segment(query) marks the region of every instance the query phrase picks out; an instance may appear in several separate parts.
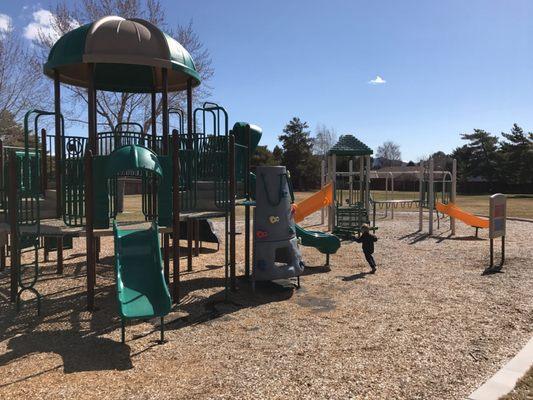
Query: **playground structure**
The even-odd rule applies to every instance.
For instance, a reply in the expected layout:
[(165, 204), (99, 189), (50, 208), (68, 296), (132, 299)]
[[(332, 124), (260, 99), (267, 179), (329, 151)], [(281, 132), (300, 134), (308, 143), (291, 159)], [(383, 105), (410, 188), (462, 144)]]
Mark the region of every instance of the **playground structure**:
[[(43, 240), (54, 242), (47, 247), (58, 251), (57, 274), (63, 274), (62, 252), (66, 242), (74, 237), (85, 237), (87, 253), (87, 309), (95, 309), (96, 263), (99, 257), (100, 237), (114, 235), (118, 299), (123, 323), (131, 318), (163, 317), (168, 310), (167, 301), (180, 302), (180, 240), (182, 226), (187, 225), (187, 269), (192, 270), (193, 244), (202, 219), (224, 217), (225, 290), (236, 290), (235, 251), (235, 207), (241, 201), (246, 208), (244, 232), (249, 243), (250, 231), (250, 189), (250, 158), (261, 137), (261, 128), (247, 123), (236, 123), (230, 131), (227, 111), (217, 104), (208, 102), (193, 110), (193, 88), (200, 84), (200, 78), (190, 55), (180, 44), (147, 21), (110, 16), (74, 29), (59, 39), (50, 52), (44, 71), (54, 82), (55, 111), (30, 110), (24, 118), (25, 144), (23, 149), (0, 148), (2, 172), (0, 201), (8, 221), (1, 226), (3, 242), (1, 248), (2, 266), (6, 265), (6, 245), (9, 237), (11, 264), (11, 301), (20, 306), (22, 293), (32, 292), (37, 301), (37, 311), (40, 312), (40, 295), (36, 286), (39, 275), (39, 254)], [(99, 90), (116, 92), (145, 93), (151, 96), (151, 133), (145, 132), (140, 124), (130, 122), (119, 124), (110, 131), (97, 131), (96, 95)], [(66, 135), (61, 108), (61, 83), (88, 89), (88, 136), (84, 137)], [(120, 210), (121, 186), (119, 182), (126, 177), (140, 180), (144, 223), (118, 224), (116, 218)], [(187, 107), (186, 112), (168, 108), (168, 92), (186, 91)], [(55, 135), (50, 135), (38, 125), (42, 119), (54, 117)], [(158, 95), (162, 104), (161, 133), (157, 131), (156, 108)], [(25, 248), (34, 252), (33, 260), (21, 264), (21, 252)], [(245, 276), (250, 272), (250, 245), (245, 247)], [(147, 279), (139, 276), (139, 259), (147, 266)], [(158, 276), (161, 261), (165, 285), (161, 286)], [(178, 117), (171, 135), (170, 115)], [(163, 255), (160, 254), (158, 234), (162, 236)], [(152, 225), (146, 230), (146, 221)]]
[[(416, 193), (416, 198), (395, 198), (395, 177), (409, 175), (409, 172), (399, 171), (388, 171), (372, 170), (370, 174), (370, 179), (385, 179), (385, 199), (377, 199), (371, 195), (370, 200), (373, 207), (373, 211), (375, 214), (376, 208), (384, 209), (384, 217), (387, 218), (390, 210), (390, 215), (391, 219), (394, 219), (394, 210), (399, 207), (402, 208), (406, 207), (410, 208), (417, 207), (420, 201), (420, 194)], [(419, 189), (418, 182), (415, 181), (416, 187), (417, 193)]]
[[(369, 214), (370, 206), (370, 157), (373, 152), (369, 147), (351, 135), (342, 135), (337, 142), (328, 152), (327, 163), (322, 163), (322, 176), (326, 176), (325, 185), (333, 184), (333, 199), (328, 209), (328, 230), (337, 235), (344, 238), (349, 238), (355, 233), (359, 233), (363, 224), (370, 224)], [(338, 164), (344, 162), (348, 163), (348, 171), (338, 171)], [(374, 220), (372, 224), (372, 229), (376, 229)], [(354, 166), (359, 167), (354, 170)]]

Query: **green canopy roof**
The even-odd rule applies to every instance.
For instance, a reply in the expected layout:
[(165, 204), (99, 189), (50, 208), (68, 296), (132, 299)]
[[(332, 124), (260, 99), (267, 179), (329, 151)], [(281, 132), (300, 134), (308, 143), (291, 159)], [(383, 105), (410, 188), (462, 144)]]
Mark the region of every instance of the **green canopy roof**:
[(54, 78), (54, 70), (58, 71), (60, 81), (74, 86), (87, 87), (89, 78), (87, 63), (95, 64), (95, 85), (98, 90), (141, 93), (162, 90), (162, 68), (168, 69), (168, 91), (177, 91), (186, 89), (188, 79), (192, 81), (193, 86), (199, 85), (201, 81), (192, 57), (182, 45), (151, 23), (141, 19), (126, 19), (115, 16), (108, 16), (86, 25), (81, 26), (69, 32), (60, 38), (51, 49), (48, 59), (44, 66), (44, 73), (50, 77)]
[(373, 154), (373, 150), (352, 135), (342, 135), (339, 139), (337, 143), (329, 150), (329, 154), (332, 154), (344, 156), (360, 156), (369, 155)]

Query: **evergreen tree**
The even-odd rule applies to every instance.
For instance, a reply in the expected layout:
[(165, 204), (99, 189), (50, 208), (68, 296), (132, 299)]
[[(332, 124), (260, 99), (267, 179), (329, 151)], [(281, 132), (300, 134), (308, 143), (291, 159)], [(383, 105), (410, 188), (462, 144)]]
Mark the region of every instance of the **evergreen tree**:
[(282, 164), (283, 154), (283, 150), (277, 145), (276, 145), (273, 150), (272, 153), (273, 157), (276, 162), (275, 166), (276, 165), (280, 165)]
[(316, 187), (319, 182), (319, 169), (320, 163), (318, 157), (313, 155), (313, 140), (310, 135), (308, 124), (295, 116), (285, 127), (282, 135), (278, 136), (283, 148), (282, 163), (290, 171), (292, 180), (294, 187), (301, 190), (305, 190), (312, 187)]
[(272, 152), (268, 149), (266, 145), (262, 146), (257, 146), (256, 150), (251, 159), (251, 169), (254, 170), (258, 166), (270, 166), (279, 165), (279, 163), (274, 157)]
[(469, 134), (462, 134), (461, 136), (463, 140), (468, 140), (469, 142), (467, 146), (471, 152), (470, 157), (468, 170), (464, 172), (470, 177), (476, 176), (484, 178), (488, 181), (490, 191), (494, 182), (498, 180), (500, 174), (498, 168), (499, 164), (498, 143), (498, 138), (495, 136), (481, 129), (474, 129), (474, 132)]
[(521, 127), (516, 124), (514, 124), (509, 133), (502, 132), (502, 136), (506, 139), (501, 144), (501, 150), (503, 162), (503, 175), (507, 183), (514, 184), (527, 184), (533, 182), (533, 133), (526, 135)]

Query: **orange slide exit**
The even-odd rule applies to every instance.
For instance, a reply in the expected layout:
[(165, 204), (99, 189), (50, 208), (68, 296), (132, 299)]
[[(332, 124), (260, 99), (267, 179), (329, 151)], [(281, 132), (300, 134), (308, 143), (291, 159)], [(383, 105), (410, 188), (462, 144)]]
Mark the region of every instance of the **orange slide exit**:
[(333, 200), (333, 185), (330, 183), (325, 186), (319, 191), (310, 196), (298, 203), (293, 205), (295, 212), (294, 218), (297, 223), (303, 220), (307, 216), (327, 206), (332, 204)]
[(438, 202), (437, 201), (436, 206), (437, 211), (441, 212), (450, 216), (450, 217), (458, 219), (467, 224), (473, 227), (480, 228), (489, 228), (489, 220), (485, 218), (478, 217), (461, 209), (454, 204), (453, 203), (445, 204)]

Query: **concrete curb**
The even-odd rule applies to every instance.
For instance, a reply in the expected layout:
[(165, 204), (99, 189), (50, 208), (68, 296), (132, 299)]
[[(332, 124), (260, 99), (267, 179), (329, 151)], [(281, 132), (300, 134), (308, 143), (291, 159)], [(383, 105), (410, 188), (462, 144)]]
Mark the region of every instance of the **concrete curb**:
[(497, 400), (513, 390), (517, 382), (528, 370), (533, 364), (533, 338), (531, 338), (518, 354), (469, 396), (467, 400)]

